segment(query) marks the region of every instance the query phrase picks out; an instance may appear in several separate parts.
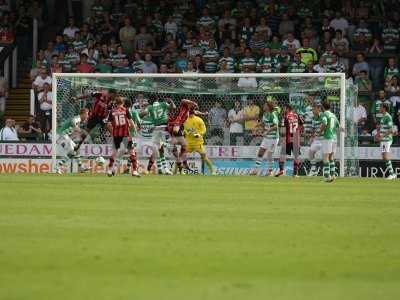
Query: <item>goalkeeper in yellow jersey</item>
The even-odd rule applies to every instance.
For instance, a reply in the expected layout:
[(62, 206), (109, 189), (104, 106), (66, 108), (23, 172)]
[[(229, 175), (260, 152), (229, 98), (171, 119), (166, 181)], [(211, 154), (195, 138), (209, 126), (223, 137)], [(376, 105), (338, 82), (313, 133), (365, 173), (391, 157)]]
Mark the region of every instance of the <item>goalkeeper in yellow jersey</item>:
[(203, 162), (207, 164), (209, 170), (212, 175), (215, 175), (214, 169), (212, 164), (206, 154), (206, 150), (204, 146), (204, 140), (203, 138), (206, 133), (206, 127), (203, 119), (197, 116), (194, 109), (189, 110), (189, 116), (184, 123), (184, 132), (185, 138), (187, 142), (187, 153), (191, 153), (195, 152), (199, 154)]

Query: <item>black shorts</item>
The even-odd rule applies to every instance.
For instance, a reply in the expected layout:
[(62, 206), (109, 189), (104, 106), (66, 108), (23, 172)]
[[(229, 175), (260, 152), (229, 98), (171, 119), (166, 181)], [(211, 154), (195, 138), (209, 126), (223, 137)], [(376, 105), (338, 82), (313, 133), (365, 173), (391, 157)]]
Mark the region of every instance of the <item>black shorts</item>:
[(102, 127), (105, 125), (102, 118), (98, 117), (91, 117), (90, 119), (89, 117), (87, 124), (87, 128), (89, 131), (96, 127), (98, 125)]
[(121, 137), (123, 136), (119, 137), (113, 137), (113, 139), (114, 145), (116, 150), (120, 149), (122, 143), (125, 137)]
[(289, 143), (286, 143), (286, 155), (291, 155), (293, 151), (293, 142)]

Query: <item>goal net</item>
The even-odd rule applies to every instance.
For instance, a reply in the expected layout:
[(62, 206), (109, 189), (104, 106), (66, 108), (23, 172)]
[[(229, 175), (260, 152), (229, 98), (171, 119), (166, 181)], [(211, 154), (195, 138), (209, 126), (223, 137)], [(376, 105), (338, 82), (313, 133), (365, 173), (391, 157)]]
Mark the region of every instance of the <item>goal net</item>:
[[(208, 116), (203, 117), (207, 128), (205, 143), (208, 156), (213, 160), (219, 174), (249, 174), (263, 136), (258, 126), (262, 117), (264, 104), (268, 101), (274, 101), (276, 105), (282, 109), (289, 102), (302, 117), (304, 122), (301, 134), (301, 175), (307, 175), (310, 165), (308, 154), (312, 133), (312, 107), (325, 100), (331, 102), (332, 111), (336, 114), (344, 131), (338, 135), (338, 145), (335, 157), (340, 176), (358, 176), (357, 146), (358, 142), (356, 125), (353, 121), (353, 111), (356, 106), (357, 94), (355, 87), (351, 83), (347, 82), (343, 73), (316, 74), (265, 74), (261, 73), (239, 74), (203, 74), (195, 73), (173, 74), (53, 74), (53, 111), (52, 134), (52, 148), (53, 170), (61, 158), (60, 132), (57, 136), (57, 129), (77, 115), (82, 108), (92, 109), (93, 100), (91, 96), (94, 92), (106, 91), (120, 95), (137, 106), (170, 99), (178, 106), (182, 99), (189, 99), (198, 103), (199, 109), (204, 112), (208, 112)], [(107, 159), (112, 153), (112, 140), (108, 131), (103, 126), (97, 126), (84, 141), (75, 157), (71, 157), (70, 171), (75, 172), (74, 161), (76, 157), (87, 163), (98, 173), (103, 169), (93, 163), (96, 157), (102, 156)], [(148, 143), (138, 138), (136, 148), (141, 168), (144, 168), (151, 151)], [(203, 167), (196, 154), (189, 156), (193, 168), (201, 172)], [(290, 175), (292, 157), (287, 156), (286, 173)], [(172, 166), (174, 159), (167, 144), (166, 156)], [(281, 155), (279, 146), (273, 156), (277, 160)], [(316, 160), (322, 160), (322, 155), (318, 152)]]

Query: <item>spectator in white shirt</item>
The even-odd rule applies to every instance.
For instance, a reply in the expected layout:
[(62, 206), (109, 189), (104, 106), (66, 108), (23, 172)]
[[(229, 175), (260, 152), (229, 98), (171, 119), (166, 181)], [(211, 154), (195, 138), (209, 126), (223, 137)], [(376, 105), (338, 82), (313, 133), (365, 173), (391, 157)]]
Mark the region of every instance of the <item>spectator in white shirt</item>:
[(346, 36), (346, 32), (349, 27), (348, 21), (344, 18), (343, 18), (340, 10), (337, 10), (336, 13), (335, 18), (331, 20), (330, 25), (330, 27), (334, 28), (335, 32), (337, 30), (341, 30), (344, 36), (345, 34)]
[(5, 124), (4, 129), (3, 127), (0, 131), (0, 141), (17, 141), (19, 140), (17, 132), (15, 128), (15, 122), (13, 119), (7, 118)]
[(79, 27), (78, 29), (75, 25), (75, 21), (74, 18), (70, 17), (68, 20), (68, 26), (64, 29), (63, 34), (69, 41), (74, 39), (76, 31), (77, 32), (79, 32)]
[(360, 103), (359, 103), (357, 107), (354, 109), (353, 114), (353, 120), (354, 122), (357, 126), (358, 130), (358, 134), (361, 134), (364, 130), (366, 124), (367, 118), (367, 112), (365, 107)]
[(143, 73), (158, 73), (158, 68), (156, 64), (152, 61), (152, 57), (151, 54), (147, 53), (145, 56), (145, 60), (143, 66)]
[(51, 87), (52, 81), (52, 80), (50, 76), (49, 77), (47, 69), (46, 67), (42, 67), (39, 74), (35, 79), (33, 83), (33, 88), (36, 92), (40, 92), (43, 91), (43, 87), (45, 83), (49, 84)]
[[(257, 82), (256, 78), (252, 77), (240, 77), (238, 81), (237, 86), (241, 88), (257, 88), (258, 85)], [(244, 73), (251, 73), (250, 67), (246, 66), (244, 68)]]
[(293, 55), (297, 49), (301, 47), (299, 40), (295, 39), (293, 33), (288, 33), (287, 36), (287, 38), (283, 41), (282, 46), (286, 46), (290, 53), (291, 52)]
[(238, 137), (243, 137), (244, 128), (243, 127), (243, 111), (241, 108), (241, 102), (237, 100), (236, 100), (234, 104), (234, 106), (230, 111), (229, 109), (228, 115), (230, 138), (230, 144), (233, 145), (237, 145), (238, 143)]
[(164, 28), (166, 34), (170, 33), (173, 37), (175, 40), (178, 29), (178, 27), (172, 16), (169, 16), (168, 19), (169, 20), (165, 23)]

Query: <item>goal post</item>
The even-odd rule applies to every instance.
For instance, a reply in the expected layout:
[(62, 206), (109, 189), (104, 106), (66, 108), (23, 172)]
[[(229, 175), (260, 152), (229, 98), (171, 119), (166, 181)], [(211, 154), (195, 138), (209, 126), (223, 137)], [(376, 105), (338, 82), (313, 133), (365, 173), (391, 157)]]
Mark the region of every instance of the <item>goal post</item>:
[[(57, 137), (57, 127), (60, 123), (76, 114), (84, 104), (70, 100), (79, 95), (102, 89), (113, 89), (124, 96), (132, 99), (139, 94), (155, 99), (172, 98), (179, 101), (184, 98), (188, 98), (198, 102), (201, 108), (210, 109), (215, 100), (231, 105), (234, 100), (247, 101), (252, 98), (261, 108), (269, 96), (274, 98), (280, 107), (297, 97), (310, 97), (315, 100), (321, 101), (327, 99), (335, 103), (334, 108), (336, 114), (340, 121), (341, 130), (338, 139), (338, 152), (335, 159), (339, 162), (339, 173), (340, 177), (356, 175), (358, 163), (355, 148), (357, 147), (356, 138), (357, 131), (350, 119), (357, 100), (355, 89), (347, 80), (344, 73), (216, 73), (148, 74), (136, 73), (132, 74), (76, 73), (54, 73), (52, 79), (53, 100), (52, 105), (52, 137)], [(57, 160), (57, 138), (52, 138), (52, 163), (54, 172)], [(250, 79), (256, 82), (255, 86), (240, 84), (241, 78)], [(102, 143), (98, 140), (93, 143)], [(224, 145), (223, 138), (220, 142)], [(348, 141), (353, 141), (351, 146)], [(346, 170), (353, 167), (352, 171)], [(305, 147), (307, 142), (303, 141)]]

